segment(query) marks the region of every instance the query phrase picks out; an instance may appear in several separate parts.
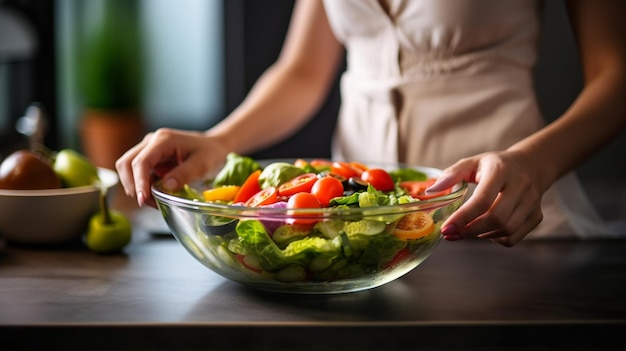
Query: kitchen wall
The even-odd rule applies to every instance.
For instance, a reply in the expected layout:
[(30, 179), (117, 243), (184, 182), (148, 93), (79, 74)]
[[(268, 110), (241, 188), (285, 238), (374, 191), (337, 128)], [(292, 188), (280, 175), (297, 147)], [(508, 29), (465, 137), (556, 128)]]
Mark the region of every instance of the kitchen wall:
[[(223, 0), (137, 0), (144, 55), (144, 71), (143, 106), (148, 130), (164, 127), (199, 129), (207, 128), (223, 117), (225, 112), (223, 90), (224, 83), (223, 68)], [(75, 147), (79, 145), (75, 126), (81, 111), (81, 100), (77, 76), (80, 63), (78, 52), (87, 35), (100, 18), (102, 9), (107, 0), (94, 0), (87, 2), (80, 0), (56, 0), (56, 21), (58, 64), (57, 68), (58, 76), (59, 121), (62, 126), (60, 145)]]
[[(53, 56), (54, 49), (52, 28), (54, 7), (52, 1), (22, 0), (0, 0), (0, 159), (15, 149), (26, 146), (25, 139), (14, 130), (17, 119), (23, 115), (28, 105), (33, 101), (41, 101), (49, 111), (54, 111), (56, 107), (54, 96), (55, 83), (54, 70), (55, 62)], [(54, 142), (57, 129), (56, 124), (50, 124), (48, 128), (47, 142)]]

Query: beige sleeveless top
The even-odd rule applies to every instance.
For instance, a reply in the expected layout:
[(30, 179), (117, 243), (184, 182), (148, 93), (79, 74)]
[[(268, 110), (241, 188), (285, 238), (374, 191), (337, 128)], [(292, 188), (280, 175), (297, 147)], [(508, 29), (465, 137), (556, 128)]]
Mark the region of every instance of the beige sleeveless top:
[[(532, 70), (536, 61), (540, 19), (540, 2), (533, 0), (388, 0), (385, 8), (376, 0), (325, 0), (326, 12), (334, 33), (347, 49), (347, 68), (341, 79), (342, 104), (333, 143), (333, 157), (340, 159), (385, 162), (396, 162), (440, 168), (445, 168), (461, 158), (491, 150), (501, 150), (545, 126), (534, 96)], [(574, 237), (587, 238), (604, 236), (607, 232), (587, 200), (574, 174), (563, 178), (545, 194), (543, 201), (544, 222), (528, 237)]]

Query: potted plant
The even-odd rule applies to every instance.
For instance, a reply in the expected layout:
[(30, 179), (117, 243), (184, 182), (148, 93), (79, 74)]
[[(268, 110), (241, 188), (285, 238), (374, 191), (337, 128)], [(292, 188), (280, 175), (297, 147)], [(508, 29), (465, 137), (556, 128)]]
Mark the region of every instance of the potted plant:
[(107, 0), (101, 2), (102, 8), (101, 14), (92, 31), (88, 32), (79, 54), (79, 85), (84, 107), (79, 123), (79, 134), (83, 151), (97, 166), (114, 169), (115, 160), (140, 140), (144, 133), (144, 119), (142, 114), (143, 62), (138, 17), (138, 2), (134, 0)]

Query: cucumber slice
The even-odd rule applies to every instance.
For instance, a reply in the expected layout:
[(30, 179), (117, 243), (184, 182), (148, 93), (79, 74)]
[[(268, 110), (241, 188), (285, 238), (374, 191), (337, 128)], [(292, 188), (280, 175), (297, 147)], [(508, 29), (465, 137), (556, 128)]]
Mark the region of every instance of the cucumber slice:
[(344, 228), (345, 233), (349, 236), (358, 235), (358, 234), (367, 235), (376, 235), (381, 233), (385, 230), (387, 225), (385, 222), (369, 220), (361, 220), (354, 222), (349, 222), (345, 223)]

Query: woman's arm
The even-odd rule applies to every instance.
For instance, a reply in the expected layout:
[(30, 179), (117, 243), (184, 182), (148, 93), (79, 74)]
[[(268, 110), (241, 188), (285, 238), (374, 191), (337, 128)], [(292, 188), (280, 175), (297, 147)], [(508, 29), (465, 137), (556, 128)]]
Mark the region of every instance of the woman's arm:
[(626, 127), (626, 2), (609, 0), (569, 0), (568, 5), (570, 19), (579, 48), (584, 78), (584, 86), (578, 97), (566, 112), (559, 118), (542, 130), (511, 147), (511, 150), (519, 150), (535, 162), (534, 168), (541, 170), (540, 185), (543, 191), (553, 184), (559, 177), (575, 168), (603, 147)]
[(574, 169), (623, 131), (626, 126), (626, 31), (626, 2), (609, 0), (569, 0), (568, 5), (571, 21), (578, 43), (584, 76), (584, 87), (575, 101), (564, 114), (548, 126), (501, 152), (490, 152), (461, 160), (446, 170), (438, 182), (431, 187), (431, 191), (441, 190), (463, 179), (477, 184), (473, 194), (464, 205), (447, 220), (442, 229), (443, 236), (451, 241), (473, 236), (491, 238), (506, 246), (511, 246), (520, 241), (544, 219), (541, 210), (541, 196), (561, 176)]
[(155, 206), (149, 190), (155, 174), (162, 179), (164, 186), (173, 190), (190, 181), (204, 176), (223, 162), (227, 153), (232, 151), (244, 154), (260, 149), (274, 143), (291, 134), (306, 123), (314, 114), (326, 97), (342, 58), (343, 48), (333, 35), (325, 14), (322, 1), (316, 0), (299, 0), (295, 6), (287, 36), (278, 60), (262, 75), (241, 105), (224, 120), (206, 132), (185, 131), (162, 128), (150, 134), (116, 161), (116, 167), (126, 194), (137, 199), (139, 205), (147, 204)]
[(335, 77), (341, 61), (343, 49), (334, 36), (327, 20), (322, 1), (316, 0), (299, 0), (296, 4), (288, 33), (279, 58), (260, 78), (242, 104), (226, 119), (210, 130), (205, 134), (219, 139), (229, 150), (245, 154), (267, 146), (292, 134), (309, 120), (324, 101)]

